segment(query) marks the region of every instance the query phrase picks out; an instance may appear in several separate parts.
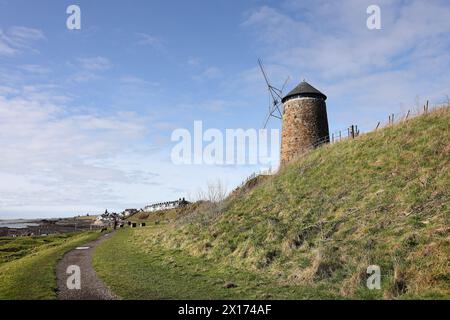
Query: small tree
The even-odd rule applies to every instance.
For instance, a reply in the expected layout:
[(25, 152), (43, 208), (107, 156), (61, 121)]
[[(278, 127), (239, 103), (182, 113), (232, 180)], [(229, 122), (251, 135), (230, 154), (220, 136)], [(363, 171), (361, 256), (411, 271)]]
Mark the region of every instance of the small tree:
[(227, 194), (227, 189), (224, 183), (219, 179), (215, 180), (217, 181), (208, 181), (206, 191), (202, 190), (204, 189), (199, 189), (197, 193), (197, 200), (201, 200), (206, 201), (213, 203), (218, 203), (222, 202), (225, 198)]

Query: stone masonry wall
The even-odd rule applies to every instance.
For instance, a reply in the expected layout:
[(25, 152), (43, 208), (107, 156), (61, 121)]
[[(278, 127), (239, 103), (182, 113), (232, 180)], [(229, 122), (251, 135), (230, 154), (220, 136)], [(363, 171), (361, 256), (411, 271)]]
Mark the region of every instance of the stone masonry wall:
[(329, 142), (329, 132), (326, 105), (324, 99), (312, 98), (297, 98), (285, 102), (284, 107), (282, 129), (281, 156), (281, 166), (291, 160), (297, 155), (311, 148), (312, 145), (325, 138), (326, 141), (323, 143)]

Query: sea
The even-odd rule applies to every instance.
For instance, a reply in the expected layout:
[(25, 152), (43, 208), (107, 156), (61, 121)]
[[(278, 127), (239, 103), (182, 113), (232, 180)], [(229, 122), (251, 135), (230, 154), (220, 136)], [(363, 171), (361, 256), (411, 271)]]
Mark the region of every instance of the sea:
[(36, 220), (0, 220), (0, 228), (20, 229), (24, 229), (28, 227), (39, 226), (39, 222), (38, 224)]

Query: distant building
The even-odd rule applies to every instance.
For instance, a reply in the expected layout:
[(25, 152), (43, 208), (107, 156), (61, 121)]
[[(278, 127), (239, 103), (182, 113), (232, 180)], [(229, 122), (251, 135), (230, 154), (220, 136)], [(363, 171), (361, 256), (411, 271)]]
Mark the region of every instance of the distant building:
[(139, 212), (139, 210), (137, 209), (125, 209), (122, 213), (123, 216), (128, 217), (129, 217)]
[(183, 198), (175, 201), (163, 202), (154, 204), (144, 207), (143, 211), (146, 212), (154, 212), (164, 210), (174, 209), (180, 207), (187, 205), (189, 202), (184, 199), (186, 198)]
[(95, 221), (94, 221), (93, 225), (99, 227), (103, 227), (109, 225), (110, 221), (109, 219), (105, 218), (100, 215), (100, 217), (99, 215)]
[(105, 226), (109, 225), (115, 220), (119, 219), (119, 215), (116, 213), (111, 213), (107, 211), (109, 210), (105, 210), (105, 213), (97, 217), (93, 225), (98, 226)]

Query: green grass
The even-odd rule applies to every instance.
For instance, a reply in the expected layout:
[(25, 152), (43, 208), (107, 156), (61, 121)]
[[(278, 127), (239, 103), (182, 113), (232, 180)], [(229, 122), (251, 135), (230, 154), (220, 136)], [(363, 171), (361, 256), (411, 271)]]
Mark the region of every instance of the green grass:
[(34, 237), (0, 237), (0, 266), (8, 262), (19, 259), (30, 254), (40, 251), (43, 248), (47, 248), (60, 245), (64, 241), (73, 237), (75, 235), (72, 233), (68, 233), (64, 234), (54, 235), (42, 237), (38, 236)]
[(126, 219), (127, 220), (135, 222), (163, 223), (172, 222), (183, 217), (188, 213), (196, 210), (200, 207), (206, 203), (196, 202), (198, 203), (192, 203), (180, 208), (174, 209), (163, 210), (155, 212), (139, 212)]
[[(158, 226), (138, 229), (127, 229), (118, 231), (109, 240), (102, 243), (96, 248), (94, 256), (94, 267), (97, 273), (108, 285), (114, 293), (124, 299), (284, 299), (337, 298), (328, 294), (324, 288), (317, 287), (295, 286), (279, 284), (272, 278), (255, 273), (189, 255), (179, 250), (169, 250), (159, 246), (147, 244), (142, 236), (150, 234), (165, 227)], [(232, 284), (237, 287), (231, 288), (226, 288), (226, 284)]]
[[(253, 277), (264, 277), (274, 289), (287, 284), (292, 289), (271, 295), (277, 297), (321, 297), (406, 299), (415, 298), (450, 298), (450, 226), (449, 222), (450, 184), (450, 108), (446, 107), (432, 113), (349, 140), (320, 148), (291, 163), (274, 176), (260, 181), (250, 188), (234, 193), (217, 208), (192, 211), (185, 217), (156, 228), (146, 228), (118, 235), (114, 241), (127, 247), (130, 258), (105, 247), (97, 253), (97, 266), (105, 281), (126, 298), (188, 298), (205, 297), (204, 290), (211, 290), (211, 297), (255, 298), (267, 293), (269, 289), (257, 291), (255, 281), (236, 278), (241, 283), (240, 290), (226, 290), (213, 286), (215, 278), (223, 280), (233, 274), (249, 274)], [(380, 266), (382, 277), (382, 290), (369, 291), (366, 287), (366, 268), (373, 264)], [(116, 258), (124, 263), (119, 267), (130, 271), (115, 279), (107, 273), (117, 271), (112, 265)], [(290, 296), (284, 292), (301, 288), (302, 293)], [(172, 255), (177, 267), (173, 267), (167, 259)], [(166, 288), (162, 279), (169, 284)]]
[(56, 282), (55, 269), (57, 263), (67, 251), (92, 240), (98, 237), (100, 233), (94, 232), (84, 232), (42, 237), (0, 238), (0, 300), (21, 300), (52, 299), (56, 299)]

